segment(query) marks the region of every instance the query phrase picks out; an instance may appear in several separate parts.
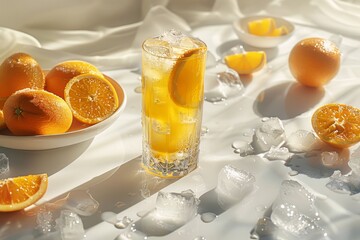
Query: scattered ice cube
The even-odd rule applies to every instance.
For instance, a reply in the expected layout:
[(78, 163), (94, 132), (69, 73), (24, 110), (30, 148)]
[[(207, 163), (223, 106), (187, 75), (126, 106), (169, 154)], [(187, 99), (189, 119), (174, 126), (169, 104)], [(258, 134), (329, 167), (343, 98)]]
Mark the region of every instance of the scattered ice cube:
[(47, 233), (52, 231), (54, 226), (54, 221), (52, 212), (46, 209), (46, 207), (41, 207), (39, 211), (36, 216), (36, 221), (38, 228), (43, 233)]
[(270, 160), (284, 160), (284, 161), (288, 160), (291, 156), (291, 154), (289, 152), (288, 148), (284, 147), (280, 147), (280, 148), (272, 146), (268, 152), (264, 155), (264, 157)]
[(352, 153), (349, 161), (348, 164), (352, 171), (353, 172), (360, 176), (360, 148), (357, 149)]
[(336, 170), (330, 178), (330, 182), (326, 184), (326, 187), (335, 192), (349, 194), (353, 194), (360, 193), (360, 176), (353, 172), (351, 172), (347, 174), (342, 175), (342, 173), (338, 170)]
[(333, 167), (338, 166), (340, 160), (339, 156), (337, 152), (333, 151), (334, 152), (322, 152), (321, 155), (322, 164), (325, 166), (329, 167)]
[(193, 190), (187, 190), (180, 193), (176, 193), (170, 192), (172, 193), (159, 192), (156, 201), (156, 205), (155, 212), (157, 216), (161, 219), (170, 219), (175, 222), (180, 223), (184, 223), (190, 220), (196, 216), (199, 203), (199, 200), (195, 196)]
[(218, 183), (216, 189), (218, 196), (219, 204), (223, 207), (227, 208), (236, 202), (240, 201), (246, 196), (253, 190), (255, 186), (254, 181), (255, 183), (255, 177), (250, 173), (246, 171), (238, 169), (230, 165), (225, 165), (220, 171), (218, 177)]
[(60, 217), (58, 221), (58, 227), (60, 231), (62, 240), (77, 240), (84, 239), (85, 237), (85, 233), (82, 221), (80, 217), (75, 213), (69, 210), (62, 210), (60, 214)]
[(271, 146), (277, 146), (279, 147), (285, 142), (286, 138), (285, 131), (282, 122), (279, 118), (275, 117), (270, 117), (272, 118), (264, 118), (260, 126), (255, 130), (255, 134), (253, 136), (253, 140), (252, 144), (256, 152), (265, 152), (269, 150), (270, 150)]
[(74, 212), (80, 215), (84, 216), (88, 216), (92, 215), (98, 210), (99, 204), (91, 195), (89, 192), (85, 191), (71, 191), (67, 197), (67, 201), (66, 202), (65, 207)]
[(235, 150), (235, 152), (240, 154), (240, 156), (246, 156), (254, 153), (254, 150), (251, 144), (248, 142), (240, 140), (239, 140), (232, 142), (232, 146)]
[(298, 130), (290, 134), (290, 135), (287, 139), (287, 146), (291, 152), (306, 152), (314, 149), (317, 138), (312, 132), (304, 130)]
[(296, 207), (300, 213), (315, 219), (320, 218), (316, 208), (314, 204), (315, 196), (302, 186), (299, 182), (292, 180), (284, 180), (281, 185), (279, 193), (276, 199), (273, 204), (273, 208), (274, 207), (281, 205), (285, 203), (296, 206)]
[(0, 176), (9, 172), (10, 168), (9, 167), (9, 160), (7, 156), (3, 153), (0, 153)]
[(271, 217), (272, 222), (281, 229), (286, 231), (297, 237), (302, 237), (306, 239), (321, 239), (327, 235), (323, 229), (318, 225), (318, 221), (300, 213), (295, 205), (286, 203), (273, 207)]
[(301, 237), (307, 239), (322, 239), (328, 235), (320, 225), (320, 217), (314, 203), (316, 197), (306, 189), (299, 183), (297, 181), (289, 180), (285, 180), (282, 184), (279, 194), (272, 206), (271, 221), (278, 227), (297, 237)]

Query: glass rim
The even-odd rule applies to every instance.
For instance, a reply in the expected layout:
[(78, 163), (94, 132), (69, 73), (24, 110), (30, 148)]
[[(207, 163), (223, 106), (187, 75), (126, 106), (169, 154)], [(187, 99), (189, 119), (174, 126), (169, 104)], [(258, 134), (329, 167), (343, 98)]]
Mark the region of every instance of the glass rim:
[[(146, 42), (151, 39), (159, 39), (159, 36), (148, 38), (142, 42), (142, 50), (148, 54), (152, 56), (153, 56), (164, 59), (179, 60), (180, 56), (183, 61), (184, 60), (185, 60), (191, 57), (192, 56), (182, 57), (181, 56), (183, 55), (181, 55), (174, 57), (169, 57), (161, 55), (158, 55), (151, 52), (147, 49), (146, 48)], [(188, 38), (195, 39), (203, 44), (204, 45), (196, 48), (181, 48), (185, 50), (184, 53), (189, 50), (195, 49), (199, 49), (200, 50), (198, 56), (199, 58), (206, 54), (207, 52), (207, 47), (206, 43), (198, 38), (192, 37), (190, 37)]]

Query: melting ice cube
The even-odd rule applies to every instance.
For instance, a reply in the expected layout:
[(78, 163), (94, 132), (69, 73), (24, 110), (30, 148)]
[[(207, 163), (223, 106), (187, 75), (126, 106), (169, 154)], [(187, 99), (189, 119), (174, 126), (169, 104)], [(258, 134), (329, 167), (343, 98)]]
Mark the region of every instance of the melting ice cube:
[(321, 237), (325, 237), (327, 235), (319, 225), (317, 220), (300, 213), (295, 205), (285, 203), (280, 205), (273, 207), (271, 217), (272, 222), (277, 226), (282, 229), (298, 237), (304, 237), (308, 239), (321, 239)]
[(250, 143), (246, 141), (238, 140), (233, 142), (232, 146), (235, 150), (235, 153), (239, 153), (241, 157), (242, 156), (246, 156), (254, 153), (254, 150)]
[(304, 130), (296, 130), (298, 131), (292, 133), (287, 139), (287, 146), (291, 152), (306, 152), (314, 149), (317, 138), (314, 134), (314, 133)]
[(283, 160), (285, 161), (289, 159), (291, 155), (289, 152), (288, 148), (284, 147), (279, 148), (277, 147), (272, 146), (269, 151), (263, 156), (266, 158), (270, 160)]
[(89, 216), (93, 214), (98, 210), (99, 204), (91, 195), (91, 194), (86, 191), (71, 191), (67, 197), (67, 199), (65, 207), (78, 214), (84, 216)]
[(180, 193), (176, 193), (170, 192), (172, 193), (159, 192), (157, 197), (155, 213), (159, 218), (170, 219), (173, 221), (180, 223), (184, 223), (190, 220), (196, 216), (199, 203), (199, 201), (191, 190), (187, 190)]
[(360, 176), (360, 148), (357, 148), (351, 155), (350, 159), (348, 163), (349, 167), (350, 167), (353, 173), (355, 173)]
[(331, 181), (325, 185), (329, 188), (329, 189), (335, 192), (342, 193), (351, 194), (355, 194), (360, 192), (360, 176), (355, 173), (356, 172), (351, 172), (343, 175), (339, 170), (336, 170), (330, 178)]
[(314, 204), (315, 196), (312, 194), (299, 183), (297, 181), (289, 180), (285, 180), (282, 184), (279, 194), (272, 207), (271, 219), (276, 226), (292, 234), (292, 235), (305, 237), (311, 239), (320, 239), (328, 234), (319, 226), (320, 218)]
[(253, 190), (255, 186), (254, 187), (255, 178), (252, 174), (246, 171), (238, 169), (230, 165), (225, 165), (220, 171), (218, 177), (218, 183), (216, 189), (218, 196), (219, 204), (226, 208), (236, 202), (240, 201)]
[(53, 228), (54, 221), (52, 212), (46, 209), (46, 207), (42, 207), (36, 216), (36, 220), (38, 227), (39, 228), (41, 232), (46, 233), (51, 232)]
[(85, 232), (84, 230), (82, 221), (80, 217), (75, 213), (69, 210), (62, 210), (60, 215), (60, 219), (58, 221), (58, 227), (60, 231), (62, 240), (77, 240), (84, 239), (85, 237)]
[(316, 209), (314, 204), (315, 196), (302, 186), (299, 182), (292, 180), (284, 180), (281, 185), (280, 191), (273, 205), (276, 206), (286, 203), (296, 206), (299, 212), (313, 218), (318, 218), (319, 215)]
[(334, 151), (335, 152), (322, 152), (321, 154), (321, 158), (323, 165), (329, 167), (333, 167), (337, 166), (339, 161), (339, 157), (338, 153)]
[(285, 142), (286, 138), (285, 131), (282, 123), (280, 119), (275, 117), (270, 117), (272, 118), (264, 118), (261, 125), (255, 131), (252, 144), (257, 152), (264, 152), (270, 150), (271, 146), (279, 146), (283, 143)]
[(9, 172), (9, 160), (7, 156), (4, 153), (0, 153), (0, 176), (5, 173)]

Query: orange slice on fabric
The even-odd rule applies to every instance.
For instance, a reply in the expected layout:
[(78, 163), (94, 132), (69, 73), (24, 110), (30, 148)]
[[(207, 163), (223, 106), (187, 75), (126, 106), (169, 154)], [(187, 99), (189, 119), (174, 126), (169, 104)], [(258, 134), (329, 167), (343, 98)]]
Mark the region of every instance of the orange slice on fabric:
[(64, 92), (65, 101), (67, 102), (71, 109), (74, 117), (82, 123), (91, 124), (95, 124), (104, 120), (113, 114), (117, 109), (119, 105), (118, 97), (115, 89), (111, 83), (102, 76), (91, 74), (82, 74), (71, 79), (66, 85)]
[(226, 56), (224, 59), (227, 66), (233, 69), (240, 74), (249, 74), (253, 73), (262, 69), (266, 63), (266, 53), (263, 51), (250, 51), (248, 52), (240, 53)]
[(45, 193), (47, 189), (48, 183), (48, 178), (47, 174), (39, 174), (37, 175), (32, 175), (24, 176), (13, 178), (9, 178), (0, 180), (0, 212), (9, 212), (21, 210), (37, 202)]
[(360, 141), (360, 109), (348, 105), (335, 103), (330, 103), (332, 104), (327, 104), (317, 109), (312, 116), (311, 120), (313, 129), (321, 140), (335, 147), (340, 148), (346, 148), (352, 146)]
[(179, 57), (176, 61), (171, 71), (169, 81), (169, 92), (172, 99), (177, 105), (188, 108), (195, 108), (199, 105), (202, 100), (203, 96), (203, 89), (204, 85), (203, 80), (204, 78), (205, 58), (203, 55), (204, 48), (197, 48), (188, 50)]

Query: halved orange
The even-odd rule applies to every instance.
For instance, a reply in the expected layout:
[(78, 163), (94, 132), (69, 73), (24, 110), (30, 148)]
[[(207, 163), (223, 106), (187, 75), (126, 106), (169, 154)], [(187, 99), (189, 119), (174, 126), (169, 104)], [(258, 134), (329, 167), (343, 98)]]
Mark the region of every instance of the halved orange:
[(313, 129), (321, 140), (335, 147), (340, 148), (346, 148), (352, 146), (360, 141), (360, 109), (349, 105), (336, 103), (331, 103), (323, 106), (317, 109), (312, 116), (311, 120)]
[(114, 113), (117, 109), (119, 105), (118, 97), (115, 89), (111, 83), (102, 76), (91, 74), (82, 74), (71, 79), (66, 85), (64, 92), (65, 101), (67, 102), (71, 109), (75, 118), (81, 122), (88, 124), (94, 124), (103, 121)]
[(204, 75), (205, 63), (204, 48), (196, 48), (188, 50), (179, 57), (176, 61), (171, 71), (170, 77), (168, 86), (170, 95), (173, 101), (178, 105), (189, 108), (196, 108), (203, 99)]
[(21, 176), (13, 178), (9, 178), (0, 180), (0, 212), (9, 212), (21, 210), (37, 202), (45, 193), (47, 189), (48, 183), (48, 178), (47, 174), (40, 174), (36, 175)]
[(241, 53), (225, 56), (224, 60), (227, 66), (233, 69), (240, 74), (249, 74), (253, 73), (262, 69), (266, 63), (266, 53), (263, 51), (251, 51), (247, 52)]

